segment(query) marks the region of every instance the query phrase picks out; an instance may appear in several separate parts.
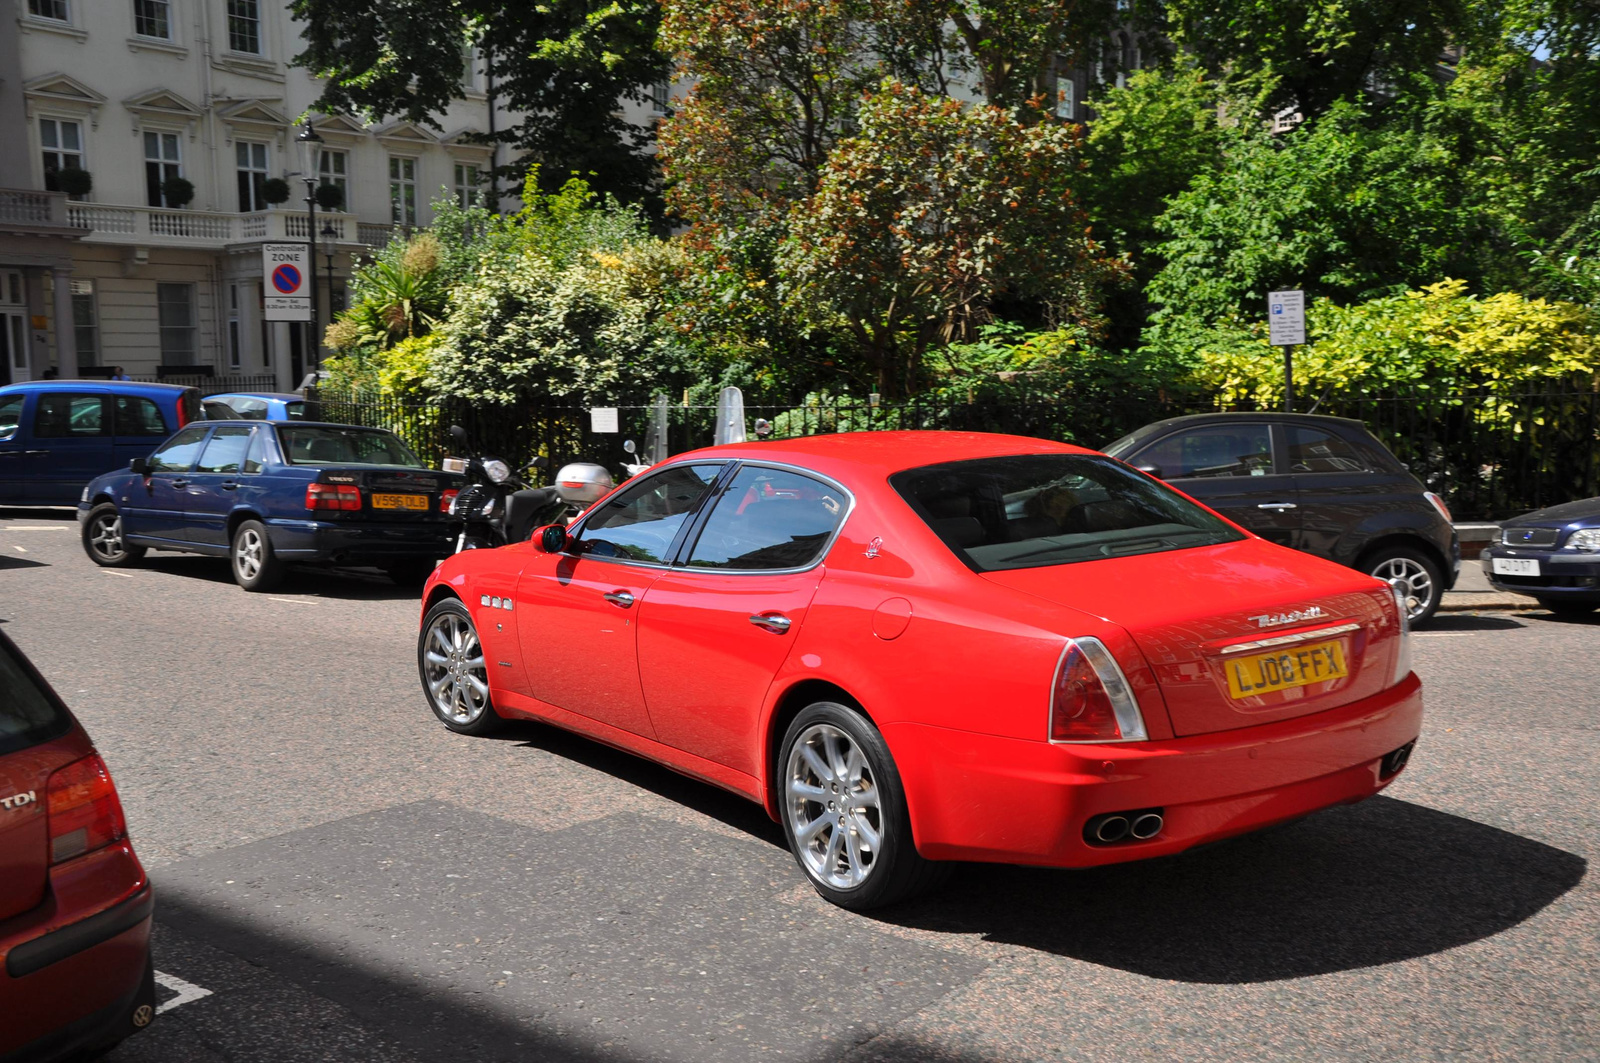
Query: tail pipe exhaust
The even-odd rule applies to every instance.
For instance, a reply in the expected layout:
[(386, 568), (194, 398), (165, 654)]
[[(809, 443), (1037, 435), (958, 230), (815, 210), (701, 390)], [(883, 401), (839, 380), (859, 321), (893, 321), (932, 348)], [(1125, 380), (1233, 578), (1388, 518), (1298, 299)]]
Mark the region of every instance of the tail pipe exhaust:
[(1147, 841), (1156, 838), (1164, 828), (1164, 816), (1162, 808), (1105, 813), (1092, 817), (1085, 825), (1083, 835), (1088, 845), (1107, 846)]

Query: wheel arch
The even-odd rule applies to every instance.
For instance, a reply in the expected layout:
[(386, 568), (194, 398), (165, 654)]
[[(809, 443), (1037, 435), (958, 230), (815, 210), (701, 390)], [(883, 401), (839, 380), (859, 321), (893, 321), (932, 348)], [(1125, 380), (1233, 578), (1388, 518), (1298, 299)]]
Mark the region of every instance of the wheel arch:
[(781, 817), (778, 794), (780, 746), (791, 722), (806, 706), (818, 701), (831, 700), (855, 709), (877, 728), (877, 722), (859, 700), (846, 689), (831, 681), (817, 678), (804, 678), (785, 688), (779, 695), (768, 717), (763, 744), (765, 773), (764, 804), (769, 815), (776, 823)]
[(1363, 547), (1351, 566), (1364, 571), (1371, 558), (1386, 550), (1401, 547), (1412, 549), (1423, 554), (1436, 565), (1443, 579), (1448, 580), (1451, 567), (1448, 561), (1434, 544), (1421, 536), (1400, 532), (1387, 534), (1363, 546)]
[(254, 520), (262, 524), (263, 528), (267, 528), (267, 522), (264, 514), (247, 507), (241, 507), (229, 513), (226, 528), (226, 535), (227, 543), (231, 546), (239, 525), (248, 520)]
[(428, 612), (443, 600), (447, 598), (452, 598), (462, 602), (460, 595), (448, 584), (441, 582), (436, 584), (428, 593), (423, 602), (422, 615), (425, 619)]

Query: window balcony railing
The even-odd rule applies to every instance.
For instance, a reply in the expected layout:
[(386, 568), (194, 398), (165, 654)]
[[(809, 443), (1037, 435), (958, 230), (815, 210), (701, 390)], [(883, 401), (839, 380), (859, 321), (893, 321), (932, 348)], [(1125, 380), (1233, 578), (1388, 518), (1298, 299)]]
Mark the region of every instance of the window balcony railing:
[(0, 189), (0, 223), (5, 223), (45, 227), (63, 227), (69, 225), (66, 210), (67, 198), (64, 193), (18, 189)]
[[(340, 244), (360, 244), (373, 247), (387, 244), (391, 225), (360, 222), (354, 215), (319, 211), (316, 218), (316, 235), (311, 233), (306, 212), (273, 210), (249, 213), (225, 213), (138, 206), (122, 206), (77, 202), (65, 203), (65, 224), (88, 232), (86, 239), (92, 242), (161, 246), (216, 247), (251, 241), (316, 241), (324, 225), (332, 225)], [(8, 220), (6, 201), (0, 197), (0, 220)], [(50, 193), (32, 193), (43, 197)]]

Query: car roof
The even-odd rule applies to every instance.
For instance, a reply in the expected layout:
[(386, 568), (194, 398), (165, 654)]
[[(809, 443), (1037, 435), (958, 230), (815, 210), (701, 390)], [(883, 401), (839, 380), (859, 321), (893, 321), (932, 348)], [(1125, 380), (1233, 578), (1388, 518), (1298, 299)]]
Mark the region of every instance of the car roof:
[(692, 458), (715, 458), (770, 461), (797, 464), (823, 473), (851, 471), (860, 474), (885, 476), (905, 469), (987, 457), (1060, 453), (1089, 454), (1094, 452), (1081, 447), (1033, 437), (987, 433), (930, 430), (926, 431), (868, 431), (807, 436), (790, 439), (729, 444), (673, 455), (673, 463)]
[(179, 393), (195, 389), (190, 385), (179, 385), (147, 382), (119, 381), (95, 378), (58, 378), (56, 379), (18, 382), (0, 387), (0, 394), (69, 389), (80, 390), (86, 387), (147, 393)]
[(1238, 421), (1335, 425), (1360, 430), (1364, 435), (1368, 430), (1364, 423), (1355, 419), (1326, 415), (1280, 411), (1218, 411), (1206, 413), (1177, 416), (1149, 423), (1122, 437), (1134, 442), (1140, 442), (1158, 434), (1177, 428)]
[(353, 425), (344, 423), (307, 421), (296, 420), (290, 421), (271, 421), (254, 418), (212, 418), (201, 421), (194, 421), (184, 427), (197, 425), (212, 426), (222, 425), (243, 426), (265, 425), (271, 427), (287, 429), (318, 428), (383, 432), (393, 435), (393, 431), (387, 428)]
[(252, 392), (227, 392), (204, 396), (208, 400), (225, 400), (231, 398), (249, 398), (290, 402), (306, 401), (302, 395), (295, 393)]

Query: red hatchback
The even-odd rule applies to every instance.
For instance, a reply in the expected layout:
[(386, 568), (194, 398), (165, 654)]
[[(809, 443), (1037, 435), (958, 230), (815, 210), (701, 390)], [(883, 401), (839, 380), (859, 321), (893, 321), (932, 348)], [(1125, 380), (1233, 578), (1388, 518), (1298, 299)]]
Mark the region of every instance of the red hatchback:
[(427, 583), (417, 658), (433, 712), (452, 730), (481, 734), (508, 718), (544, 719), (758, 800), (783, 827), (800, 866), (825, 898), (855, 909), (891, 903), (929, 883), (943, 861), (978, 860), (1078, 868), (1164, 855), (1376, 794), (1402, 770), (1422, 723), (1421, 683), (1410, 670), (1406, 619), (1389, 584), (1257, 538), (1166, 485), (1102, 454), (1037, 439), (957, 433), (862, 433), (720, 447), (682, 455), (622, 485), (570, 526), (542, 529), (533, 542), (455, 555)]
[(11, 642), (0, 633), (0, 1059), (32, 1062), (99, 1053), (148, 1025), (154, 1016), (155, 998), (150, 946), (153, 899), (148, 879), (127, 838), (121, 805), (107, 770), (81, 725)]

